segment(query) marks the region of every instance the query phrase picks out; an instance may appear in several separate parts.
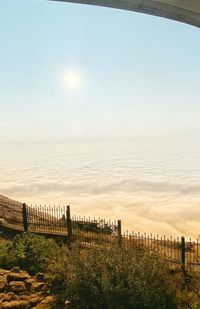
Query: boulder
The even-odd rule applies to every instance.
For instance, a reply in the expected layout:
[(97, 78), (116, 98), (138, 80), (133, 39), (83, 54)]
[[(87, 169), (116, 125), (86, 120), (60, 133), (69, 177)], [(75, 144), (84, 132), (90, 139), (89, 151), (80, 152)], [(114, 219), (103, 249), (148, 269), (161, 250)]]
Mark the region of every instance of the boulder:
[(44, 282), (45, 280), (44, 275), (45, 274), (40, 272), (36, 274), (35, 278), (37, 282)]
[(0, 276), (3, 276), (7, 274), (8, 272), (9, 274), (9, 270), (1, 269), (0, 270)]
[(12, 281), (8, 284), (7, 289), (10, 291), (16, 294), (19, 294), (25, 292), (26, 290), (24, 282), (18, 281)]
[(53, 296), (49, 296), (48, 287), (44, 280), (44, 273), (39, 273), (34, 277), (30, 276), (26, 271), (22, 271), (19, 267), (13, 267), (11, 271), (0, 269), (0, 309), (27, 309), (31, 308), (44, 309), (50, 309), (52, 303), (54, 299)]
[(7, 282), (5, 278), (4, 277), (0, 277), (0, 293), (4, 292), (7, 286)]
[(45, 298), (39, 295), (34, 295), (33, 297), (29, 298), (29, 303), (31, 307), (35, 306), (39, 303)]
[(13, 272), (9, 272), (7, 275), (7, 281), (8, 283), (12, 281), (25, 281), (25, 280), (30, 278), (30, 276), (26, 271), (22, 271), (19, 273)]
[(19, 299), (18, 298), (18, 296), (12, 292), (7, 292), (9, 293), (2, 293), (0, 294), (0, 298), (3, 302), (6, 301), (11, 301)]
[(19, 267), (13, 267), (10, 271), (10, 272), (15, 273), (21, 273), (21, 271)]
[(17, 300), (15, 301), (7, 302), (7, 301), (2, 303), (0, 308), (5, 309), (28, 309), (30, 308), (29, 303), (28, 301), (21, 300)]
[(50, 309), (51, 307), (51, 305), (54, 299), (53, 296), (48, 296), (44, 298), (34, 309)]
[(46, 284), (42, 282), (35, 282), (32, 286), (33, 290), (35, 291), (39, 291), (43, 290), (44, 287), (46, 287)]
[(24, 281), (25, 287), (27, 291), (30, 291), (32, 287), (32, 281), (29, 279), (28, 279)]
[(6, 278), (8, 271), (9, 273), (9, 271), (2, 269), (0, 269), (0, 293), (4, 292), (5, 288), (6, 290), (7, 282)]

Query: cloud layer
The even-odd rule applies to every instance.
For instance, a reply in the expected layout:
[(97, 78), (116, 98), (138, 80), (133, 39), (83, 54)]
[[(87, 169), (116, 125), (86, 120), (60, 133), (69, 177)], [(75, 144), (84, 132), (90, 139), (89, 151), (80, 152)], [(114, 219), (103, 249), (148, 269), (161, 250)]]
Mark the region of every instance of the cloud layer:
[(199, 234), (200, 218), (200, 173), (198, 169), (199, 159), (196, 154), (191, 152), (191, 158), (173, 150), (172, 154), (162, 152), (159, 147), (153, 147), (154, 151), (148, 152), (142, 147), (133, 148), (130, 153), (130, 144), (125, 150), (121, 151), (121, 147), (114, 144), (113, 148), (108, 150), (108, 144), (99, 144), (94, 146), (90, 144), (57, 144), (42, 145), (37, 144), (20, 146), (8, 145), (0, 149), (0, 167), (1, 171), (0, 182), (0, 193), (15, 199), (35, 204), (71, 204), (73, 213), (117, 219), (122, 219), (123, 228), (131, 230), (156, 234), (177, 236), (184, 235), (196, 238)]

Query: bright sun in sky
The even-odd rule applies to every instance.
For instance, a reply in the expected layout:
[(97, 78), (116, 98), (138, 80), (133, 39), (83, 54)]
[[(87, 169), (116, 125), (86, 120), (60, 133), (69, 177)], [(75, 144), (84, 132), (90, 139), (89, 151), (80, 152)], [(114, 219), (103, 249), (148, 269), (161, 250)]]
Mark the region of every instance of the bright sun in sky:
[(79, 87), (80, 83), (80, 77), (78, 73), (74, 71), (70, 71), (68, 72), (67, 72), (64, 78), (66, 86), (71, 89), (75, 89)]

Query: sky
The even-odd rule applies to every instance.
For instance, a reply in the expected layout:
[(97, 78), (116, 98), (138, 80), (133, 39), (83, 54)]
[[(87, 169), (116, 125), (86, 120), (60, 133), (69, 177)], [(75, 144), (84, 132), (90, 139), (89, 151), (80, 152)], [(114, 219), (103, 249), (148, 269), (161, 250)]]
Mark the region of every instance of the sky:
[(10, 141), (14, 142), (26, 140), (32, 141), (70, 139), (122, 138), (148, 136), (200, 136), (200, 98), (199, 94), (200, 76), (200, 30), (192, 26), (166, 19), (137, 13), (113, 9), (54, 2), (43, 0), (0, 0), (0, 142)]

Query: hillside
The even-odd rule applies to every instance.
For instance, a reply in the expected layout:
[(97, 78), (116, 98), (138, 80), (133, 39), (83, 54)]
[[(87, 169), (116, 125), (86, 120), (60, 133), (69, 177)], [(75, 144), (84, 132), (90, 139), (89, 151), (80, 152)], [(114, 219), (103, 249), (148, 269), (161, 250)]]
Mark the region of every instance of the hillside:
[(22, 220), (22, 214), (21, 216), (22, 210), (22, 203), (19, 202), (6, 197), (2, 195), (0, 195), (0, 221), (5, 220), (9, 222), (13, 222), (13, 221), (17, 222), (21, 222)]

